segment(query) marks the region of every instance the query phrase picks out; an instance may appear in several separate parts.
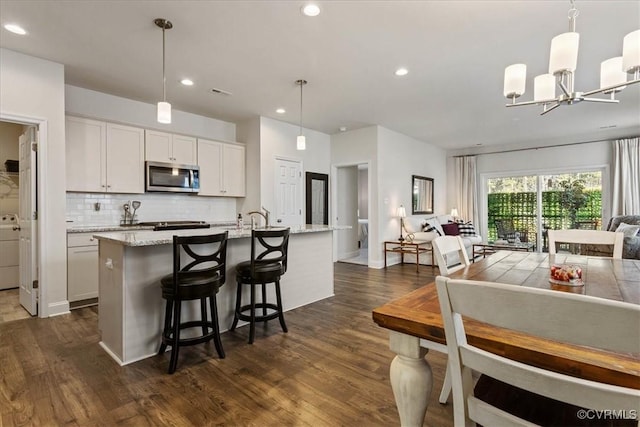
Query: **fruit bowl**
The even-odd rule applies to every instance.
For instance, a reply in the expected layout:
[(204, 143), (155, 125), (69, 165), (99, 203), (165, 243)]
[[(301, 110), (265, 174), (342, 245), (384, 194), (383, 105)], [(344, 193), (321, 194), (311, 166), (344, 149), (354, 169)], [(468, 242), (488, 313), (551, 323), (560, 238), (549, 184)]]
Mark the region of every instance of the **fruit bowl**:
[(559, 264), (555, 264), (551, 266), (550, 273), (550, 282), (552, 283), (569, 286), (583, 286), (582, 275), (582, 270), (579, 266), (571, 265)]

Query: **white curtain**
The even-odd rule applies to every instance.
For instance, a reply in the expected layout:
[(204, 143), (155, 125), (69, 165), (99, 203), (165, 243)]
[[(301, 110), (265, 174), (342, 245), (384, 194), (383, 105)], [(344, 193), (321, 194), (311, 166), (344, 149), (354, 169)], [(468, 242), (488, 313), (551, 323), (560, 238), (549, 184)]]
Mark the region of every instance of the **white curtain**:
[(614, 170), (613, 189), (612, 216), (623, 215), (640, 215), (640, 138), (623, 139), (614, 141), (613, 145), (614, 153)]
[(478, 217), (476, 167), (476, 156), (463, 156), (461, 157), (455, 157), (455, 180), (456, 202), (459, 216), (466, 221), (471, 221), (477, 227), (479, 224)]

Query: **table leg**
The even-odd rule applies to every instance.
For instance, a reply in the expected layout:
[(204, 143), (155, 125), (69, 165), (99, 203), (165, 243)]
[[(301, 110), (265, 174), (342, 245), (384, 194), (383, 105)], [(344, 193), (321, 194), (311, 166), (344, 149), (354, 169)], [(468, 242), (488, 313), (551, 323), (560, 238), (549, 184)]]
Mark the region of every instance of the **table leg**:
[(415, 247), (416, 251), (416, 272), (419, 273), (419, 257), (420, 253), (419, 248), (418, 246)]
[(384, 247), (384, 267), (387, 268), (387, 246), (385, 242)]
[(398, 355), (391, 362), (390, 373), (391, 383), (402, 426), (423, 426), (432, 386), (432, 373), (431, 368), (424, 357), (428, 350), (419, 346), (419, 338), (390, 330), (390, 349)]

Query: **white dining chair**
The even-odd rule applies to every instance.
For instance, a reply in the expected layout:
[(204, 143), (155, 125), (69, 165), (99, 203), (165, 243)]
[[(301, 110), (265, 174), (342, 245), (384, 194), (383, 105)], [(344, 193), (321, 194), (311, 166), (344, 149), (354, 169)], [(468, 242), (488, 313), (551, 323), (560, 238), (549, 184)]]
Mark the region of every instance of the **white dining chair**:
[(622, 259), (623, 242), (624, 234), (616, 232), (596, 230), (583, 230), (579, 229), (561, 230), (548, 229), (549, 249), (549, 254), (556, 254), (556, 242), (567, 243), (587, 244), (608, 245), (613, 245), (613, 258), (618, 259)]
[(464, 325), (471, 320), (528, 334), (545, 339), (621, 353), (639, 354), (640, 350), (640, 305), (563, 292), (495, 283), (455, 279), (438, 276), (436, 282), (449, 354), (450, 373), (453, 387), (454, 423), (456, 427), (473, 425), (473, 421), (484, 426), (532, 424), (474, 397), (471, 371), (477, 372), (511, 385), (553, 399), (596, 411), (624, 411), (629, 414), (640, 414), (640, 390), (607, 384), (558, 373), (529, 365), (481, 349), (467, 342)]
[[(462, 239), (458, 236), (447, 236), (435, 237), (432, 242), (432, 247), (441, 275), (448, 275), (455, 271), (470, 265), (470, 263)], [(439, 398), (440, 404), (445, 404), (450, 396), (452, 387), (448, 363), (447, 364), (443, 386)], [(420, 339), (420, 346), (446, 354), (448, 353), (447, 346), (437, 342), (424, 339)], [(457, 257), (449, 256), (457, 254)], [(452, 265), (459, 262), (459, 265)]]
[(432, 242), (433, 250), (441, 275), (447, 276), (452, 273), (458, 270), (466, 267), (470, 265), (470, 263), (464, 244), (460, 236), (451, 236), (447, 235), (434, 238)]

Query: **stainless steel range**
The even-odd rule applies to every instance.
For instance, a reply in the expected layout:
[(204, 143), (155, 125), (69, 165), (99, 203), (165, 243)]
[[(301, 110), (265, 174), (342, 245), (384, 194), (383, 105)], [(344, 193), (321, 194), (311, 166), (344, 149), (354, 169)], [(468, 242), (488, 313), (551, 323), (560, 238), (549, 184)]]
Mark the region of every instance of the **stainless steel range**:
[(145, 222), (138, 223), (137, 225), (146, 226), (153, 226), (155, 231), (166, 230), (194, 229), (206, 228), (210, 228), (211, 225), (209, 223), (202, 221), (186, 221), (181, 220), (177, 221), (167, 221)]

